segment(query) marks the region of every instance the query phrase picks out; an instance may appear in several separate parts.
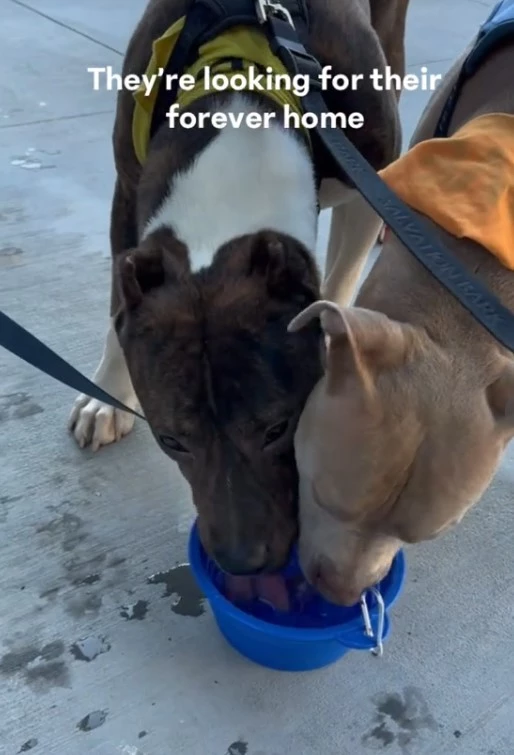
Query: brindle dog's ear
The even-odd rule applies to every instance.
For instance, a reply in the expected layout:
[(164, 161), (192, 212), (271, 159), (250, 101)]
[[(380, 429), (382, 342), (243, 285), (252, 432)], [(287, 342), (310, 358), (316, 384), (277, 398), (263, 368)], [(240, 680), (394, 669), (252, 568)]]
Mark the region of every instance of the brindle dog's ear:
[(121, 292), (125, 305), (129, 309), (134, 309), (140, 304), (147, 293), (166, 284), (176, 280), (187, 270), (188, 264), (187, 248), (170, 233), (166, 231), (158, 231), (148, 237), (137, 248), (129, 250), (123, 253), (118, 260), (118, 273)]
[(303, 245), (287, 235), (269, 231), (263, 231), (254, 235), (250, 251), (248, 275), (258, 275), (265, 279), (269, 294), (276, 298), (285, 298), (292, 301), (300, 301), (304, 305), (316, 299), (319, 294), (320, 283), (318, 270), (311, 254)]
[(141, 303), (145, 294), (149, 291), (162, 285), (165, 279), (163, 260), (163, 250), (159, 248), (146, 252), (137, 248), (127, 251), (120, 260), (118, 268), (121, 292), (127, 309), (134, 309)]

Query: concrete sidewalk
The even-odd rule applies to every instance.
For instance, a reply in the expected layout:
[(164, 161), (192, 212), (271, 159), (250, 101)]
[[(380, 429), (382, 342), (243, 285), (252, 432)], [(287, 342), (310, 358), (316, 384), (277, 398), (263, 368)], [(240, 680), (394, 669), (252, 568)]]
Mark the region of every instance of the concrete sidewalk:
[[(514, 755), (514, 519), (514, 447), (484, 500), (459, 529), (440, 540), (408, 551), (409, 569), (406, 591), (393, 611), (393, 631), (382, 660), (356, 652), (326, 670), (300, 675), (274, 673), (248, 663), (226, 647), (185, 570), (175, 567), (185, 559), (187, 533), (193, 516), (187, 487), (140, 422), (129, 438), (94, 455), (79, 451), (65, 430), (73, 393), (0, 350), (0, 582), (0, 754), (29, 752), (39, 755), (360, 755), (377, 751), (392, 755)], [(97, 363), (107, 322), (109, 287), (108, 225), (114, 174), (110, 142), (116, 93), (93, 90), (88, 66), (120, 66), (123, 49), (145, 3), (140, 0), (65, 0), (0, 0), (2, 50), (0, 96), (0, 307), (89, 375)], [(443, 73), (476, 32), (493, 3), (474, 0), (412, 0), (408, 28), (408, 61), (413, 73), (426, 63), (432, 73)], [(429, 93), (417, 91), (403, 94), (402, 111), (407, 141)], [(320, 255), (325, 246), (326, 216), (320, 232)]]

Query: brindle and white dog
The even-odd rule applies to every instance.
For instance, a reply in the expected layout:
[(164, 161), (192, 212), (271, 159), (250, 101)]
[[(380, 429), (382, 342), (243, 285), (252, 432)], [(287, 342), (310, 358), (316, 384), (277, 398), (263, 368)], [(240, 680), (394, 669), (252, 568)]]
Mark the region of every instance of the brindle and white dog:
[[(153, 432), (190, 483), (204, 545), (224, 569), (235, 574), (273, 570), (284, 564), (297, 533), (297, 473), (292, 440), (305, 401), (321, 374), (321, 330), (316, 322), (298, 339), (286, 332), (291, 319), (320, 296), (320, 282), (314, 258), (317, 230), (317, 206), (333, 208), (325, 277), (325, 295), (343, 302), (350, 298), (362, 267), (364, 254), (374, 243), (382, 223), (355, 191), (332, 179), (321, 159), (315, 164), (302, 136), (276, 119), (271, 128), (170, 128), (165, 121), (152, 140), (143, 167), (137, 160), (132, 139), (133, 93), (123, 89), (119, 92), (113, 138), (117, 177), (112, 206), (111, 245), (113, 258), (111, 320), (95, 381), (130, 407), (141, 406)], [(357, 91), (326, 90), (325, 98), (332, 113), (362, 112), (365, 126), (347, 133), (375, 169), (381, 169), (399, 156), (401, 141), (397, 91), (377, 91), (368, 76), (375, 69), (404, 73), (404, 32), (408, 0), (307, 0), (311, 29), (305, 46), (334, 73), (365, 75)], [(69, 422), (78, 445), (98, 447), (121, 439), (133, 427), (134, 417), (84, 396), (77, 397)], [(186, 12), (185, 0), (151, 0), (129, 43), (122, 74), (143, 74), (155, 40)], [(277, 107), (262, 92), (207, 94), (191, 106), (191, 111), (274, 111)], [(325, 176), (318, 193), (315, 170)]]

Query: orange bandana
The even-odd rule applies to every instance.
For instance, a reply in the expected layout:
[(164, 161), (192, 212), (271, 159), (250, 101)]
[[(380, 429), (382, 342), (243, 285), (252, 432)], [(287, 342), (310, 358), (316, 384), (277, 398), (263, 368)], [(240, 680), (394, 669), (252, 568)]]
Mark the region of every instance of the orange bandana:
[(380, 173), (383, 179), (410, 207), (426, 216), (455, 237), (471, 239), (495, 255), (505, 267), (514, 270), (514, 115), (494, 113), (481, 116), (471, 121), (450, 137), (429, 139), (418, 144)]

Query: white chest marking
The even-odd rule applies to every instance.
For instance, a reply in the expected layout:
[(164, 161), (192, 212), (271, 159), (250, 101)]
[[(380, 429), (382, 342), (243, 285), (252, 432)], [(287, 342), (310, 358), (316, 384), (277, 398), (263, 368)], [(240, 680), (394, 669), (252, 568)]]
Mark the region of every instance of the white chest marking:
[[(239, 129), (229, 125), (221, 131), (198, 156), (186, 172), (172, 178), (172, 189), (146, 227), (145, 236), (162, 225), (172, 227), (177, 236), (189, 249), (191, 269), (195, 272), (211, 263), (218, 248), (233, 238), (265, 229), (270, 229), (290, 235), (302, 243), (311, 251), (315, 251), (317, 224), (316, 190), (312, 167), (307, 149), (293, 134), (271, 122), (270, 128), (252, 129), (243, 124)], [(256, 107), (241, 95), (235, 95), (225, 112), (254, 112)]]

